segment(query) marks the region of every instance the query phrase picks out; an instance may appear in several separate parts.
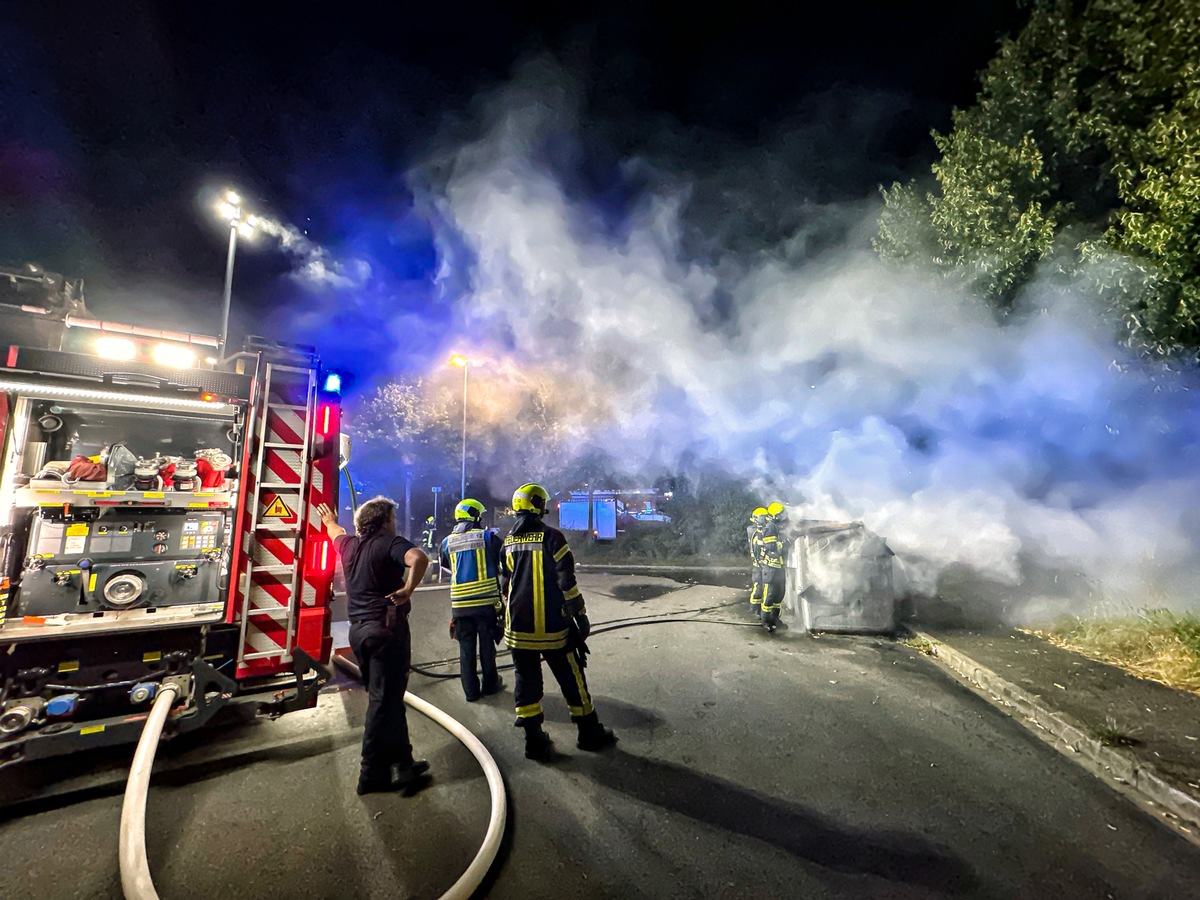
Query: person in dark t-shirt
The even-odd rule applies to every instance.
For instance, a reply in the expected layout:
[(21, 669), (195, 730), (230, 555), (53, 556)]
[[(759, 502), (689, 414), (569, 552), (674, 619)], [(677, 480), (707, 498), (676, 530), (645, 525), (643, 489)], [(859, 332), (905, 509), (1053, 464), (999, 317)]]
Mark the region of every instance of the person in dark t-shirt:
[(424, 552), (396, 532), (395, 502), (381, 495), (360, 505), (355, 516), (355, 537), (347, 534), (328, 505), (322, 504), (316, 508), (343, 562), (350, 622), (350, 645), (359, 662), (368, 691), (358, 795), (412, 786), (429, 767), (425, 760), (414, 760), (409, 737), (404, 700), (411, 660), (411, 640), (408, 622), (411, 594), (424, 575), (429, 560)]

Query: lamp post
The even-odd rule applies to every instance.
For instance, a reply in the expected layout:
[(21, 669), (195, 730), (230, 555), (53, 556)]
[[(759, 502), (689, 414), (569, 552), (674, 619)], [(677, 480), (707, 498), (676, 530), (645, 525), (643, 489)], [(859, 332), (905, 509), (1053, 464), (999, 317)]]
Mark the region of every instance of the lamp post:
[(238, 236), (250, 237), (258, 220), (254, 215), (244, 216), (240, 196), (235, 192), (229, 189), (217, 205), (218, 214), (229, 222), (230, 229), (223, 297), (223, 309), (217, 356), (224, 359), (231, 303), (231, 293), (234, 265)]
[(451, 357), (450, 363), (463, 369), (463, 414), (462, 437), (462, 457), (460, 500), (465, 499), (466, 463), (467, 404), (467, 389), (468, 371), (470, 360), (460, 355), (456, 354)]

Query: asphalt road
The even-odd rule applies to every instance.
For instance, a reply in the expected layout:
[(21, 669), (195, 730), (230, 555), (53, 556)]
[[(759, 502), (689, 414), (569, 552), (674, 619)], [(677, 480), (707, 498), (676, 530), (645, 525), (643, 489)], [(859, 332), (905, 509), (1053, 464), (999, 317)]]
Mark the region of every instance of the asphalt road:
[[(547, 694), (548, 725), (561, 756), (548, 766), (525, 761), (508, 694), (467, 705), (456, 681), (413, 677), (412, 690), (472, 728), (492, 751), (505, 774), (511, 805), (509, 833), (486, 892), (492, 898), (646, 897), (927, 897), (1180, 898), (1200, 896), (1200, 851), (1144, 814), (902, 645), (870, 638), (810, 638), (797, 628), (770, 636), (748, 625), (665, 622), (594, 635), (588, 676), (600, 715), (622, 738), (617, 748), (598, 755), (578, 752), (562, 698)], [(459, 876), (483, 837), (489, 804), (485, 781), (473, 758), (452, 738), (410, 710), (414, 745), (433, 763), (433, 783), (417, 796), (353, 794), (364, 696), (357, 688), (328, 693), (316, 710), (242, 728), (211, 743), (167, 746), (150, 796), (147, 826), (150, 865), (162, 897), (436, 897)], [(65, 788), (55, 797), (47, 771), (0, 773), (4, 797), (27, 791), (34, 799), (9, 804), (0, 828), (0, 897), (118, 897), (117, 834), (121, 798), (117, 755), (103, 760), (66, 759), (55, 762)], [(689, 610), (734, 601), (741, 592), (650, 577), (587, 575), (581, 579), (594, 625), (624, 617)], [(412, 619), (417, 661), (453, 656), (446, 592), (420, 592)], [(748, 623), (740, 605), (705, 615)]]

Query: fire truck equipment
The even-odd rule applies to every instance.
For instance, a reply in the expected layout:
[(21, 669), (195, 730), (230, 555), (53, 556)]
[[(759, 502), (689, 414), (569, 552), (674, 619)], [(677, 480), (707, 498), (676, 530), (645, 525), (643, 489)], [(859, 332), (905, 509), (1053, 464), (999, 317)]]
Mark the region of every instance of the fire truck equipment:
[(158, 682), (144, 682), (134, 685), (130, 690), (130, 702), (135, 705), (140, 705), (154, 698), (159, 688)]
[[(167, 366), (150, 361), (156, 340), (174, 351), (216, 346), (216, 338), (65, 317), (62, 341), (7, 348), (0, 358), (0, 624), (6, 652), (0, 660), (0, 766), (138, 738), (142, 720), (130, 713), (146, 705), (163, 679), (178, 679), (178, 710), (165, 725), (168, 737), (202, 726), (225, 703), (246, 703), (271, 716), (314, 706), (331, 650), (332, 552), (315, 506), (337, 503), (340, 421), (339, 397), (319, 389), (325, 376), (313, 349), (255, 337), (215, 368), (179, 367), (185, 354), (172, 352)], [(140, 349), (114, 373), (112, 362), (97, 354), (97, 339), (133, 340)], [(273, 497), (294, 514), (283, 520), (262, 515)], [(46, 349), (57, 344), (87, 352)]]
[(42, 714), (44, 702), (41, 698), (28, 698), (8, 706), (0, 715), (0, 733), (8, 735), (15, 735), (25, 730), (36, 718)]
[(73, 693), (68, 694), (61, 694), (50, 699), (45, 705), (46, 716), (54, 718), (64, 718), (73, 715), (78, 705), (80, 695)]
[(162, 480), (159, 474), (161, 468), (165, 461), (161, 456), (148, 460), (139, 458), (134, 469), (134, 489), (140, 491), (148, 491), (161, 490), (163, 486)]

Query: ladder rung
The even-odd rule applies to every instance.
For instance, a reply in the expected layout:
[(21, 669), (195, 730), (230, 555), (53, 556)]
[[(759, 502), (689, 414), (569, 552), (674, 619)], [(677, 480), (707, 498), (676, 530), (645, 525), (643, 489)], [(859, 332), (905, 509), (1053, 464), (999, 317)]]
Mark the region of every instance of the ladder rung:
[(264, 651), (245, 654), (241, 658), (242, 661), (273, 657), (282, 658), (288, 655), (283, 649), (276, 651)]
[(278, 403), (268, 401), (267, 406), (268, 410), (280, 410), (303, 411), (307, 414), (308, 408), (307, 404), (302, 404)]
[(287, 489), (298, 490), (301, 486), (300, 482), (294, 483), (270, 482), (259, 483), (259, 488), (280, 489)]
[(286, 617), (289, 611), (288, 607), (280, 607), (276, 608), (255, 608), (248, 611), (248, 616), (270, 616), (274, 618), (281, 617)]
[(251, 564), (250, 573), (261, 572), (265, 572), (270, 574), (283, 573), (290, 573), (296, 571), (297, 565), (257, 565)]
[(305, 446), (304, 444), (287, 443), (279, 442), (265, 442), (263, 446), (275, 449), (280, 449), (303, 450)]

